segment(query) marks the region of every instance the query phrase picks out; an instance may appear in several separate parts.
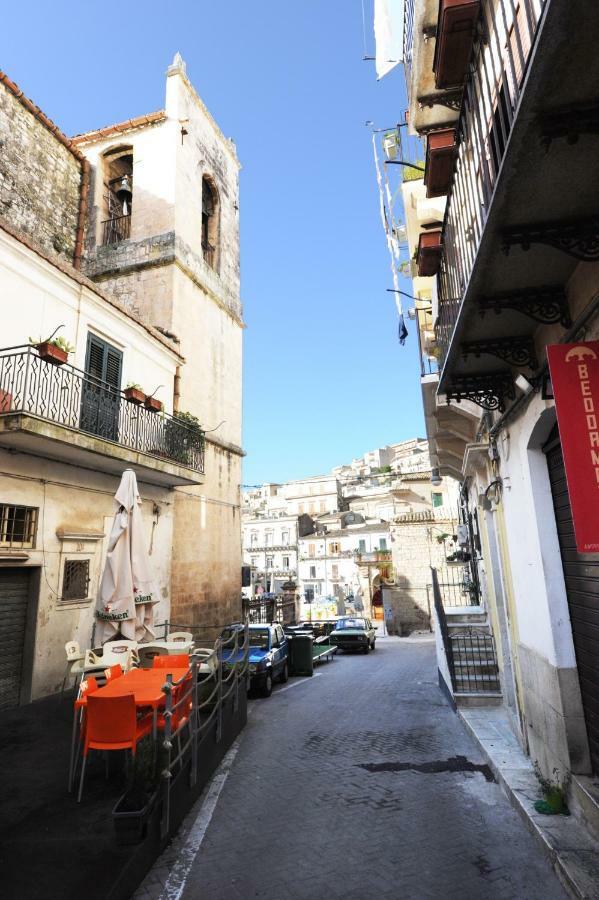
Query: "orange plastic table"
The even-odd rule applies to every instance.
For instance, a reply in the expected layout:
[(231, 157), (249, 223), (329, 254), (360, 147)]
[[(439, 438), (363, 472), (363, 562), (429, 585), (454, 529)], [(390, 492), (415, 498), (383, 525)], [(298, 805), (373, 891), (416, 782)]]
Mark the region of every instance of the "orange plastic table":
[[(185, 668), (175, 668), (171, 669), (133, 669), (121, 676), (111, 679), (102, 687), (95, 692), (96, 696), (114, 697), (133, 693), (136, 707), (141, 708), (150, 707), (154, 713), (153, 736), (156, 736), (157, 711), (160, 706), (164, 704), (165, 698), (163, 688), (167, 681), (167, 675), (170, 674), (174, 683), (182, 679), (189, 670)], [(87, 696), (75, 701), (75, 708), (86, 707)]]
[[(156, 740), (158, 709), (165, 703), (165, 695), (163, 688), (167, 681), (167, 675), (172, 675), (173, 683), (179, 682), (190, 670), (186, 668), (173, 668), (172, 670), (166, 669), (133, 669), (119, 677), (109, 680), (106, 685), (96, 690), (95, 695), (100, 695), (114, 697), (126, 694), (133, 694), (135, 702), (137, 708), (151, 708), (153, 712), (153, 724), (152, 737)], [(69, 764), (69, 790), (72, 790), (75, 762), (75, 749), (77, 741), (78, 711), (87, 705), (87, 695), (75, 701), (70, 766)]]

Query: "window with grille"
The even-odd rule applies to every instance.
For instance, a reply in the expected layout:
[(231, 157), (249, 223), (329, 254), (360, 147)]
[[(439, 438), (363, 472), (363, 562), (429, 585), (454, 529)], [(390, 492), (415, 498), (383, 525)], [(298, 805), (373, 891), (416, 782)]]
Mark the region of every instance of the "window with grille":
[(62, 600), (84, 600), (88, 598), (89, 578), (89, 560), (65, 560), (64, 567)]
[(34, 548), (35, 542), (37, 525), (38, 509), (23, 506), (0, 504), (0, 546), (15, 548)]

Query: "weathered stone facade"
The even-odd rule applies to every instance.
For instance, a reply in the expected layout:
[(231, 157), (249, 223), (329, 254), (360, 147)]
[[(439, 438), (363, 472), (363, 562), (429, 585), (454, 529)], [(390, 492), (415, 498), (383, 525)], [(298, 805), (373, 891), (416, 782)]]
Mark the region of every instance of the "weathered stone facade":
[(44, 250), (72, 262), (74, 258), (76, 245), (82, 175), (82, 162), (18, 96), (0, 79), (0, 217), (13, 227), (31, 237)]
[[(221, 626), (241, 615), (241, 539), (240, 506), (241, 463), (242, 311), (239, 289), (238, 162), (233, 144), (222, 134), (187, 78), (181, 59), (168, 69), (165, 111), (149, 123), (142, 118), (75, 139), (93, 169), (85, 263), (85, 273), (146, 322), (173, 337), (185, 362), (180, 368), (177, 385), (163, 384), (156, 394), (159, 400), (171, 395), (178, 410), (196, 416), (208, 432), (204, 485), (175, 489), (171, 611), (171, 622), (182, 625)], [(102, 246), (102, 217), (106, 215), (107, 160), (124, 148), (132, 161), (132, 195), (129, 238)], [(213, 248), (206, 252), (203, 183), (208, 178), (216, 199), (212, 228)], [(157, 385), (141, 385), (150, 394)]]
[(437, 536), (443, 533), (453, 533), (457, 522), (431, 510), (407, 514), (397, 517), (391, 528), (393, 547), (392, 553), (395, 582), (393, 591), (388, 593), (388, 600), (392, 604), (394, 629), (397, 634), (408, 633), (416, 628), (429, 627), (431, 607), (433, 602), (431, 586), (431, 566), (442, 570), (446, 565), (446, 552), (444, 544), (437, 541)]

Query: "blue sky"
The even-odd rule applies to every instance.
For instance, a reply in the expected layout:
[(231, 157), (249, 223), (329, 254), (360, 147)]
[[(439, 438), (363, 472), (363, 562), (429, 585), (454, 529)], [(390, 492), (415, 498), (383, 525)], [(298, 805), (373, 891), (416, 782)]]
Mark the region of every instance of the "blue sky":
[[(24, 0), (3, 10), (0, 67), (69, 135), (162, 108), (164, 101), (164, 72), (177, 49), (184, 55), (191, 80), (225, 133), (235, 139), (243, 166), (241, 178), (241, 237), (242, 293), (245, 309), (244, 446), (247, 452), (243, 479), (246, 484), (292, 479), (323, 472), (377, 446), (424, 433), (418, 375), (417, 344), (413, 322), (405, 348), (397, 343), (397, 319), (391, 295), (384, 290), (392, 285), (380, 214), (367, 119), (385, 128), (402, 118), (406, 105), (403, 75), (399, 67), (377, 84), (372, 63), (363, 61), (361, 0), (304, 0), (300, 3), (186, 0), (171, 3), (135, 0), (107, 7), (59, 0), (48, 5)], [(371, 1), (366, 0), (368, 55), (373, 51)]]

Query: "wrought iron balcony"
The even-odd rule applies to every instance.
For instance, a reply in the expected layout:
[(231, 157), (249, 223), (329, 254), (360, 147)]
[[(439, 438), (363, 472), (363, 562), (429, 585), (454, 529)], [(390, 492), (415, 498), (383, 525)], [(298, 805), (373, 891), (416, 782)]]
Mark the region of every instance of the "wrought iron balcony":
[[(203, 431), (171, 415), (154, 411), (125, 399), (124, 393), (107, 383), (66, 363), (59, 365), (41, 358), (34, 346), (0, 349), (0, 419), (17, 414), (28, 415), (105, 441), (203, 473), (205, 440)], [(70, 443), (77, 444), (77, 440), (72, 438)]]
[(459, 312), (462, 299), (472, 271), (515, 117), (529, 60), (546, 0), (482, 0), (478, 30), (465, 86), (456, 137), (457, 151), (453, 177), (448, 195), (442, 235), (442, 251), (439, 275), (439, 320), (437, 328), (437, 342), (441, 352), (441, 364), (445, 361)]
[(130, 235), (131, 221), (131, 215), (125, 215), (121, 216), (116, 216), (102, 222), (102, 245), (108, 245), (117, 243), (129, 239)]

